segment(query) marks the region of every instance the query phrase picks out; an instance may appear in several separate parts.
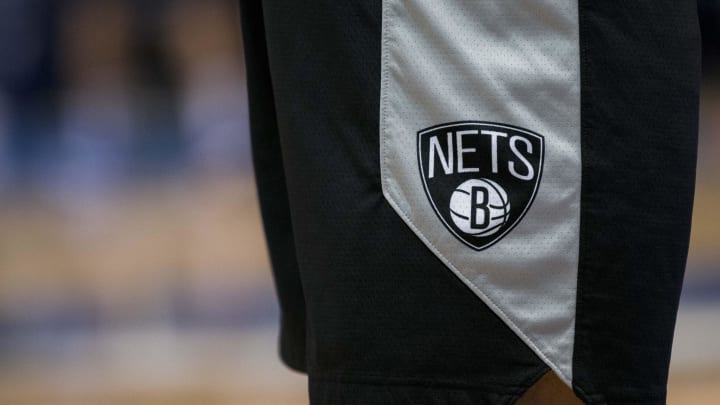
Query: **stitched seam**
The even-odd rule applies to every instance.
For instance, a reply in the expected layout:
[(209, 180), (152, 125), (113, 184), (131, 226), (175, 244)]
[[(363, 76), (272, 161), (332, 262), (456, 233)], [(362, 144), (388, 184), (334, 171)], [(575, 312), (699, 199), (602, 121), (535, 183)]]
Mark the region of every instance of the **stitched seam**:
[[(589, 3), (584, 0), (579, 0), (578, 6), (580, 69), (580, 143), (581, 161), (580, 203), (579, 216), (578, 264), (576, 284), (575, 327), (575, 332), (573, 350), (573, 368), (575, 364), (575, 352), (584, 351), (583, 339), (578, 340), (578, 326), (584, 322), (578, 322), (578, 311), (583, 309), (585, 300), (584, 278), (582, 269), (586, 269), (586, 255), (582, 252), (587, 238), (583, 224), (583, 182), (585, 174), (583, 170), (583, 136), (587, 135), (591, 130), (592, 125), (589, 121), (591, 114), (592, 82), (588, 72), (592, 70), (587, 68), (593, 63), (583, 37), (588, 35), (588, 27), (583, 24)], [(576, 381), (574, 389), (589, 400), (596, 400), (597, 390), (589, 379), (585, 378), (582, 382), (588, 390), (582, 389)]]
[(391, 0), (383, 0), (383, 6), (381, 27), (382, 25), (381, 66), (381, 103), (380, 110), (381, 152), (381, 187), (383, 194), (386, 187), (387, 179), (387, 154), (386, 137), (382, 135), (388, 132), (387, 127), (387, 93), (389, 77), (389, 45), (392, 29), (392, 25), (390, 15)]

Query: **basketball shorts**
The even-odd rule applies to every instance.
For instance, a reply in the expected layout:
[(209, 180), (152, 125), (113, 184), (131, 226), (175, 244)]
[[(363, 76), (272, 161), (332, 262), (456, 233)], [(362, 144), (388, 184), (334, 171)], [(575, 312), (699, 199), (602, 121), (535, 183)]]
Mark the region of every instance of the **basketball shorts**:
[(282, 313), (280, 355), (289, 367), (307, 372), (312, 404), (510, 404), (550, 370), (588, 404), (659, 404), (665, 401), (672, 338), (689, 239), (696, 155), (700, 46), (695, 0), (592, 1), (588, 0), (370, 0), (336, 1), (242, 0), (241, 11), (251, 118), (252, 145), (261, 209)]

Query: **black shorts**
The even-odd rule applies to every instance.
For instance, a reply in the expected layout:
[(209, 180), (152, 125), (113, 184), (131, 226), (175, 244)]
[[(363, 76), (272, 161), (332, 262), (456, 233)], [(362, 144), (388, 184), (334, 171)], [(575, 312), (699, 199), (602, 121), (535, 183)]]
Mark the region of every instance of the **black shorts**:
[(289, 366), (309, 373), (311, 403), (383, 404), (510, 403), (551, 369), (587, 403), (664, 403), (673, 331), (687, 251), (694, 185), (700, 50), (695, 0), (610, 2), (584, 0), (502, 1), (375, 0), (359, 1), (241, 1), (250, 106), (252, 141), (259, 196), (282, 311), (281, 356)]

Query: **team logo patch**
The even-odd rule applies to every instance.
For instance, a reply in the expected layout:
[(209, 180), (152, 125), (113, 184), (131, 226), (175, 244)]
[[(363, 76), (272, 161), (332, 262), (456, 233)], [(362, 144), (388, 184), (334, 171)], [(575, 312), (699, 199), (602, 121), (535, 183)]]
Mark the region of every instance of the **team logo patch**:
[(531, 205), (538, 189), (542, 173), (544, 157), (544, 137), (528, 130), (510, 125), (475, 121), (465, 121), (438, 125), (418, 131), (417, 145), (420, 172), (426, 194), (435, 212), (447, 228), (460, 240), (473, 249), (482, 250), (492, 246), (510, 232), (521, 220)]

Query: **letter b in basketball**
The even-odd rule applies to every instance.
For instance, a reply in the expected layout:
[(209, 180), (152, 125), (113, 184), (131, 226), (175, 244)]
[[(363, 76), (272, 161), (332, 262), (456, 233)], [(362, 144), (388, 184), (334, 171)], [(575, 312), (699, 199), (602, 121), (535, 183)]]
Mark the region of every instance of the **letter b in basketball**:
[(478, 237), (486, 237), (497, 233), (508, 220), (510, 213), (510, 205), (507, 194), (501, 186), (491, 180), (482, 178), (467, 180), (456, 188), (450, 199), (450, 206), (451, 218), (458, 229), (467, 234)]

